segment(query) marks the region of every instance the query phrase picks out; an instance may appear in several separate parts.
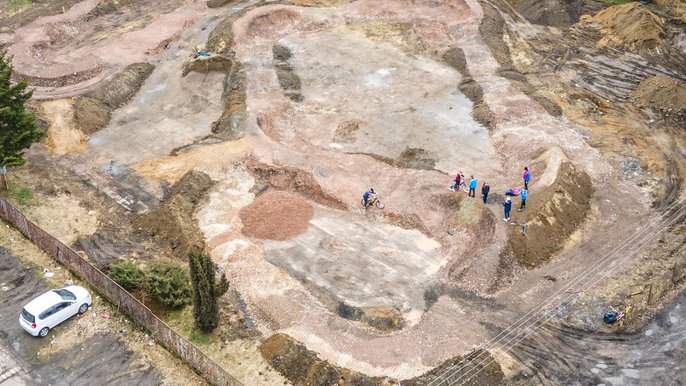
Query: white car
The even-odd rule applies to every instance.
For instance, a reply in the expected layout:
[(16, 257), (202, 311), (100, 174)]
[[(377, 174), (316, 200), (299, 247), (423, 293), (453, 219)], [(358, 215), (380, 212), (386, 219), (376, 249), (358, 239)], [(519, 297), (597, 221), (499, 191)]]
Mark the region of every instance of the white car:
[(41, 295), (25, 305), (19, 317), (19, 322), (22, 328), (32, 335), (35, 336), (45, 337), (51, 329), (73, 316), (77, 314), (82, 314), (88, 310), (92, 303), (92, 299), (89, 293), (85, 288), (78, 286), (70, 286), (60, 289), (53, 289)]

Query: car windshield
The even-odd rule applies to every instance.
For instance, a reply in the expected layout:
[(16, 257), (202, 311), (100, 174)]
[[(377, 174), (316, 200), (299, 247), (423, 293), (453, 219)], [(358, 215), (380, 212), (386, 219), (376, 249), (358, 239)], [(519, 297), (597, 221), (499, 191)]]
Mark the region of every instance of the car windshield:
[(35, 318), (34, 315), (30, 314), (26, 309), (23, 309), (21, 315), (22, 313), (22, 317), (28, 322), (31, 323), (35, 322)]
[(53, 292), (57, 293), (62, 299), (67, 300), (76, 300), (76, 296), (71, 292), (65, 289), (54, 289)]

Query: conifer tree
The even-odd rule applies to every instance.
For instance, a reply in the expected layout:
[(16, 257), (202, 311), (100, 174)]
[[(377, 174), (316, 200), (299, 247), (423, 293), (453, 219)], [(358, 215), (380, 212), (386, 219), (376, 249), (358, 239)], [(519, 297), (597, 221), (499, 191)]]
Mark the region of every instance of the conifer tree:
[(30, 112), (25, 110), (25, 104), (31, 97), (33, 91), (26, 91), (27, 83), (23, 80), (13, 84), (12, 77), (14, 70), (4, 48), (0, 45), (0, 181), (5, 188), (8, 188), (6, 173), (8, 167), (23, 165), (25, 160), (22, 154), (25, 149), (42, 137), (44, 133), (36, 126), (35, 116)]
[(208, 256), (202, 253), (193, 252), (189, 256), (189, 264), (192, 284), (194, 292), (193, 312), (196, 326), (203, 331), (208, 332), (217, 327), (218, 323), (218, 314), (217, 295), (215, 291), (215, 279), (214, 264)]

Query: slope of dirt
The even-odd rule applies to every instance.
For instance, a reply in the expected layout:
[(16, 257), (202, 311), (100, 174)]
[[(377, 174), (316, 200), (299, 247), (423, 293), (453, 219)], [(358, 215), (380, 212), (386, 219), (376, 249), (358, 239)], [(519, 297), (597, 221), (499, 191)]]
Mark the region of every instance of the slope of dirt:
[(135, 63), (128, 66), (107, 81), (102, 83), (98, 88), (81, 97), (76, 98), (74, 105), (74, 127), (86, 135), (89, 135), (105, 127), (109, 123), (112, 111), (122, 106), (132, 98), (138, 91), (143, 83), (152, 72), (155, 66), (147, 63)]
[[(686, 224), (683, 220), (662, 236), (657, 246), (645, 258), (638, 261), (625, 272), (617, 273), (600, 285), (587, 291), (581, 298), (567, 309), (564, 320), (567, 325), (587, 331), (613, 332), (619, 330), (630, 333), (639, 331), (666, 304), (670, 304), (686, 287)], [(599, 322), (598, 317), (610, 308), (621, 309), (629, 304), (635, 307), (623, 325), (606, 325)]]
[(337, 198), (323, 191), (321, 187), (310, 173), (303, 170), (288, 166), (270, 165), (252, 161), (247, 165), (247, 169), (257, 180), (256, 185), (258, 192), (269, 187), (279, 190), (290, 191), (303, 196), (308, 199), (323, 205), (336, 209), (347, 209), (347, 206)]
[(74, 103), (74, 119), (77, 130), (78, 129), (85, 134), (89, 135), (99, 130), (104, 127), (109, 123), (111, 115), (111, 108), (99, 100), (87, 97), (77, 97)]
[(190, 251), (204, 249), (204, 238), (197, 225), (194, 215), (197, 207), (202, 201), (210, 187), (214, 184), (210, 177), (202, 172), (190, 171), (173, 186), (169, 196), (159, 207), (148, 213), (142, 215), (135, 221), (134, 226), (142, 233), (154, 238), (159, 244), (169, 248), (175, 256), (185, 260)]
[(308, 224), (314, 213), (314, 208), (303, 199), (290, 193), (282, 192), (269, 192), (258, 197), (250, 204), (242, 208), (239, 212), (239, 216), (243, 224), (243, 232), (247, 235), (262, 239), (277, 240), (288, 240), (306, 231)]
[(656, 76), (644, 79), (630, 95), (641, 107), (658, 110), (668, 115), (686, 115), (686, 83), (673, 78), (661, 76)]
[(140, 88), (143, 83), (152, 72), (155, 66), (147, 63), (133, 63), (119, 72), (95, 90), (88, 93), (87, 96), (100, 101), (112, 109), (118, 108), (124, 105)]
[(666, 35), (664, 22), (659, 16), (651, 12), (649, 8), (644, 6), (637, 2), (626, 4), (612, 6), (600, 12), (589, 19), (585, 18), (582, 22), (590, 21), (599, 25), (605, 36), (598, 44), (601, 46), (610, 45), (621, 45), (631, 49), (652, 48), (664, 45)]
[(369, 377), (359, 373), (338, 367), (320, 359), (317, 354), (309, 350), (302, 344), (287, 335), (281, 334), (274, 334), (263, 342), (260, 348), (263, 357), (269, 363), (295, 386), (316, 385), (380, 386), (393, 384), (393, 382), (387, 379)]
[(499, 364), (489, 352), (484, 350), (479, 349), (474, 351), (465, 357), (455, 357), (448, 360), (433, 369), (429, 372), (418, 377), (402, 381), (402, 386), (419, 386), (439, 384), (455, 384), (475, 386), (486, 386), (503, 384), (504, 374)]
[(244, 123), (247, 116), (246, 109), (246, 77), (243, 65), (237, 61), (232, 61), (231, 65), (224, 84), (224, 89), (225, 109), (220, 118), (212, 124), (212, 134), (224, 140), (234, 140), (242, 138), (244, 134)]
[(578, 170), (569, 162), (563, 162), (557, 178), (547, 193), (534, 191), (527, 200), (527, 206), (524, 212), (518, 213), (514, 209), (518, 208), (520, 201), (517, 197), (513, 198), (513, 223), (528, 223), (526, 238), (522, 236), (520, 227), (511, 227), (508, 232), (508, 243), (518, 263), (528, 268), (535, 268), (549, 261), (553, 254), (560, 250), (569, 236), (584, 222), (590, 210), (590, 202), (592, 191), (592, 185), (590, 177), (585, 172)]

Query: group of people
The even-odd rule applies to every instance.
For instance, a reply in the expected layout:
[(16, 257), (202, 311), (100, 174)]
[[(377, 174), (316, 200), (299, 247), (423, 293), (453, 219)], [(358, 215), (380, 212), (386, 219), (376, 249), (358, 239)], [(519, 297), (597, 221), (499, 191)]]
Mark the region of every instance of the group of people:
[[(521, 199), (521, 204), (518, 210), (520, 212), (525, 209), (528, 196), (528, 187), (531, 177), (531, 173), (528, 167), (525, 167), (522, 176), (524, 187), (523, 189), (509, 189), (506, 193), (507, 196), (502, 203), (504, 210), (504, 222), (510, 222), (510, 214), (512, 207), (512, 201), (509, 195), (519, 195)], [(468, 188), (468, 193), (469, 197), (475, 198), (478, 181), (473, 174), (470, 178), (468, 186), (464, 175), (460, 170), (455, 177), (454, 182), (449, 188), (454, 191), (459, 191), (463, 186)], [(363, 204), (366, 210), (372, 204), (377, 197), (377, 193), (371, 188), (363, 194)], [(485, 205), (491, 188), (487, 182), (483, 182), (481, 189), (481, 197)]]
[[(458, 191), (463, 186), (468, 186), (468, 192), (469, 197), (475, 198), (475, 193), (478, 185), (478, 181), (472, 174), (470, 177), (469, 184), (467, 185), (464, 174), (460, 171), (457, 174), (454, 180), (454, 184), (450, 188), (451, 190)], [(528, 196), (528, 185), (531, 178), (531, 174), (529, 168), (525, 167), (522, 176), (524, 188), (520, 190), (508, 190), (508, 192), (514, 191), (513, 195), (519, 195), (521, 199), (520, 212), (525, 209)], [(504, 210), (504, 222), (510, 222), (510, 214), (512, 207), (512, 201), (509, 194), (502, 203)], [(483, 182), (481, 189), (481, 197), (484, 204), (486, 204), (490, 190), (490, 186), (487, 182)]]

